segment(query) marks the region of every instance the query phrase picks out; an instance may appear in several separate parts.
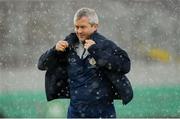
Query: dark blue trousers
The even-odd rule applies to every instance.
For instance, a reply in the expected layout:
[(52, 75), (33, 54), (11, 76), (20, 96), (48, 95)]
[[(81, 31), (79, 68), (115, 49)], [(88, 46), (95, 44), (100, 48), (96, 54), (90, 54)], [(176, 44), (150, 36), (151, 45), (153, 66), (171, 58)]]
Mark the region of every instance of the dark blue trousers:
[(80, 104), (74, 105), (70, 104), (68, 110), (67, 118), (101, 118), (99, 117), (104, 118), (116, 118), (116, 114), (114, 104), (110, 103), (108, 104), (101, 103), (97, 104)]

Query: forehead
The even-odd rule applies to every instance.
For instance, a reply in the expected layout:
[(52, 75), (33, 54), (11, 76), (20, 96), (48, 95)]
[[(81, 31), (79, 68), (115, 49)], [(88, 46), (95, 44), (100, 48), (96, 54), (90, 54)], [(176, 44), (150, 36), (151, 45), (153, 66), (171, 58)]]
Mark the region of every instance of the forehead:
[(86, 16), (81, 17), (80, 19), (76, 20), (74, 25), (84, 25), (82, 24), (86, 25), (84, 24), (89, 24), (89, 18)]

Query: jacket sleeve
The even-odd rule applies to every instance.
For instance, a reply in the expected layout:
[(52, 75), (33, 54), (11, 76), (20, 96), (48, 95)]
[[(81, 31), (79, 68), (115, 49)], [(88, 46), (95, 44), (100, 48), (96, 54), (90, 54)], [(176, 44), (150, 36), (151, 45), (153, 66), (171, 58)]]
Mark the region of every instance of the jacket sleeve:
[(103, 48), (103, 49), (98, 46), (98, 44), (95, 44), (91, 46), (88, 50), (91, 55), (93, 56), (96, 61), (97, 65), (101, 67), (105, 67), (107, 69), (111, 71), (115, 71), (120, 72), (123, 74), (125, 74), (129, 72), (130, 70), (130, 64), (131, 66), (130, 60), (127, 53), (123, 50), (117, 46), (113, 43), (110, 43), (108, 47)]
[(58, 51), (55, 50), (55, 45), (54, 47), (48, 50), (40, 56), (39, 60), (38, 61), (38, 69), (41, 70), (47, 70), (53, 68), (57, 66), (59, 62), (64, 62), (66, 57), (66, 52), (62, 52)]

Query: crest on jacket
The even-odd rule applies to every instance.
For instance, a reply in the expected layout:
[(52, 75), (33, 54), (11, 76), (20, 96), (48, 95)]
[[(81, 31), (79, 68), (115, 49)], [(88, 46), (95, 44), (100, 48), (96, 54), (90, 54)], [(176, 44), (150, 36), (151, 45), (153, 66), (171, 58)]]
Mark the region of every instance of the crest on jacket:
[(93, 57), (89, 59), (89, 63), (92, 65), (95, 65), (96, 63), (95, 59)]

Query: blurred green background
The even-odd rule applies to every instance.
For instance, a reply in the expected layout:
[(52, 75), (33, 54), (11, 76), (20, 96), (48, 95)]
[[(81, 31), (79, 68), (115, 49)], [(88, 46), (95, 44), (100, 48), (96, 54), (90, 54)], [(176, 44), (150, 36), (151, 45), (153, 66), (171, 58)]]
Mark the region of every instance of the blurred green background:
[[(130, 118), (137, 117), (135, 118), (143, 117), (147, 118), (147, 117), (151, 118), (154, 117), (158, 118), (159, 117), (180, 117), (180, 88), (177, 84), (177, 86), (169, 87), (135, 87), (134, 90), (134, 99), (127, 105), (122, 105), (120, 100), (115, 100), (115, 106), (117, 114), (117, 117), (126, 117)], [(26, 117), (31, 117), (29, 118), (38, 117), (66, 117), (67, 109), (67, 108), (69, 104), (69, 100), (68, 99), (56, 100), (48, 102), (46, 100), (44, 92), (36, 92), (20, 91), (18, 92), (10, 92), (3, 94), (2, 92), (0, 95), (0, 102), (1, 102), (0, 106), (3, 113), (7, 117), (19, 117), (17, 118)]]

